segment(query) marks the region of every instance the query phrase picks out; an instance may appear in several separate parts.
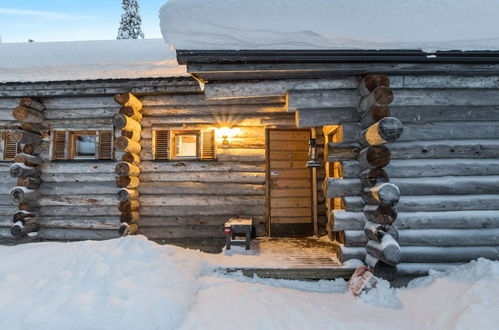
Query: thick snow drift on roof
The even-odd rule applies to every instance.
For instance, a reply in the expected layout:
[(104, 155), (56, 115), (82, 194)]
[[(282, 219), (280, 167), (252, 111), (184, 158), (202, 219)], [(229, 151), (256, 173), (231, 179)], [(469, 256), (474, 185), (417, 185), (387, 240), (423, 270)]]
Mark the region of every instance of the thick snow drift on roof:
[(422, 49), (427, 51), (440, 50), (499, 50), (499, 0), (306, 0), (168, 0), (160, 11), (162, 33), (167, 42), (173, 44), (176, 49), (190, 50), (227, 49)]
[(151, 39), (131, 40), (82, 41), (68, 42), (0, 43), (0, 82), (24, 82), (74, 80), (107, 79), (171, 77), (186, 75), (185, 66), (179, 66), (175, 59), (175, 54), (165, 43), (162, 39)]
[(308, 282), (247, 278), (237, 274), (228, 276), (214, 270), (222, 259), (233, 259), (236, 265), (241, 255), (211, 255), (170, 246), (161, 246), (139, 236), (99, 242), (92, 241), (69, 243), (36, 243), (10, 247), (0, 246), (0, 329), (218, 329), (249, 329), (443, 329), (496, 329), (499, 322), (499, 263), (483, 259), (442, 272), (433, 272), (430, 276), (411, 282), (407, 289), (391, 289), (385, 281), (358, 299), (348, 293), (345, 280)]

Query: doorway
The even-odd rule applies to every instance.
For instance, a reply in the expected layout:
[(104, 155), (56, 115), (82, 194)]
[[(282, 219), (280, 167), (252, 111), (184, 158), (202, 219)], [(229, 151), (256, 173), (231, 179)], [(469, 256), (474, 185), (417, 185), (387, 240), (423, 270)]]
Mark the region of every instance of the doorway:
[(269, 226), (269, 235), (274, 237), (303, 236), (310, 236), (313, 232), (312, 185), (312, 177), (311, 170), (306, 167), (308, 159), (308, 147), (310, 135), (310, 130), (288, 129), (267, 129), (267, 158), (267, 199)]

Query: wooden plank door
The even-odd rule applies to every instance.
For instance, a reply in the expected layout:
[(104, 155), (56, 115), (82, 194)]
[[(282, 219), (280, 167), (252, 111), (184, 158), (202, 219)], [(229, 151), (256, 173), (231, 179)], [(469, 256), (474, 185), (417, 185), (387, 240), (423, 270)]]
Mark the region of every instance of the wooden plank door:
[(308, 159), (308, 147), (310, 134), (310, 130), (284, 129), (268, 129), (267, 134), (267, 178), (268, 210), (271, 236), (308, 236), (312, 234), (313, 230), (312, 195), (311, 172), (306, 166)]

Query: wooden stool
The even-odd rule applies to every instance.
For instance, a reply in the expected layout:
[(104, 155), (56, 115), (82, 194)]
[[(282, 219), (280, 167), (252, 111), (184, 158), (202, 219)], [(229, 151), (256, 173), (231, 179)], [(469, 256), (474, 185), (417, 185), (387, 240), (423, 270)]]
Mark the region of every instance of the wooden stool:
[[(252, 230), (252, 218), (230, 218), (224, 225), (224, 231), (226, 235), (226, 250), (230, 250), (232, 245), (245, 245), (246, 250), (250, 250), (250, 245)], [(235, 240), (236, 235), (239, 236), (245, 235), (245, 240)]]

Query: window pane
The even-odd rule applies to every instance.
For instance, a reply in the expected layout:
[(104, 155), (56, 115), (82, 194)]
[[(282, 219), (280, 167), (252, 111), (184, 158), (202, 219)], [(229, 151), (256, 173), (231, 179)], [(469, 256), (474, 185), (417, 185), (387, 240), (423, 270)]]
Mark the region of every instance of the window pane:
[(197, 135), (175, 135), (175, 152), (174, 157), (197, 157)]
[(89, 136), (81, 135), (75, 137), (76, 145), (75, 156), (95, 156), (96, 146), (96, 136)]

